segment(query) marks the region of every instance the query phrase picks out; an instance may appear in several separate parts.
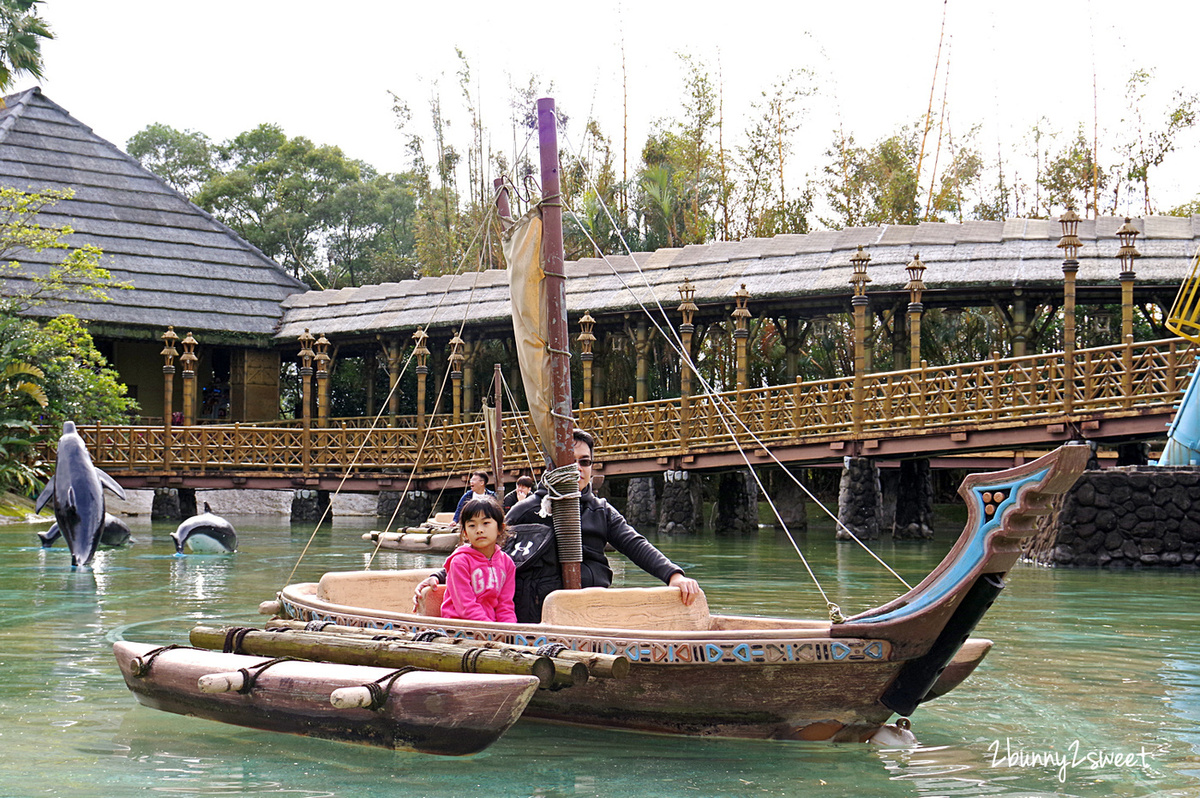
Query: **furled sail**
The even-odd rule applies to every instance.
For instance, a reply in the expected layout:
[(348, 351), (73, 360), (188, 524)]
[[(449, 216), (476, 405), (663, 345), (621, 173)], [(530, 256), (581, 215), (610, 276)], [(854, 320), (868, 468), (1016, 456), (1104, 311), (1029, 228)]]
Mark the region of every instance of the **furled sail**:
[(552, 462), (554, 431), (551, 411), (553, 400), (551, 382), (551, 367), (546, 314), (546, 285), (542, 262), (542, 222), (540, 208), (536, 206), (503, 233), (503, 250), (509, 272), (514, 332), (519, 363), (532, 422), (541, 442), (548, 462)]

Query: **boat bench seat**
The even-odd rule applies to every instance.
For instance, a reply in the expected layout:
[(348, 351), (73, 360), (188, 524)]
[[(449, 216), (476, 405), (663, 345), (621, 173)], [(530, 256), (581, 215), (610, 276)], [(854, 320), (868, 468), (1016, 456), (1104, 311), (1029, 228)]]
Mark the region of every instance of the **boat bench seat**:
[(711, 627), (711, 619), (706, 599), (702, 592), (690, 606), (682, 604), (680, 591), (676, 588), (664, 586), (648, 588), (587, 588), (571, 591), (563, 590), (551, 592), (545, 599), (542, 612), (542, 623), (546, 625), (581, 627), (675, 631), (708, 631)]
[(390, 612), (411, 613), (413, 608), (413, 592), (418, 583), (438, 569), (427, 568), (385, 571), (330, 572), (323, 575), (318, 585), (317, 597), (333, 604), (370, 608)]

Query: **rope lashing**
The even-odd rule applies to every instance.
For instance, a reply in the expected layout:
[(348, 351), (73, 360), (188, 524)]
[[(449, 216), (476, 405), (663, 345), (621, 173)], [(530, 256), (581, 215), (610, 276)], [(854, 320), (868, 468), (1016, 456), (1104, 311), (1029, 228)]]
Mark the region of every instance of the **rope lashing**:
[(577, 463), (573, 462), (568, 465), (549, 470), (543, 476), (542, 481), (547, 491), (542, 503), (541, 516), (552, 516), (553, 524), (560, 562), (582, 562), (582, 539), (578, 500), (581, 495), (579, 488), (579, 480), (580, 472)]
[(561, 643), (549, 643), (539, 646), (536, 650), (536, 654), (540, 656), (548, 656), (552, 658), (565, 651), (569, 650), (568, 646)]
[(164, 652), (184, 648), (192, 648), (189, 646), (184, 646), (177, 644), (172, 644), (154, 649), (142, 656), (133, 658), (130, 663), (130, 670), (132, 675), (139, 678), (148, 675), (154, 659)]
[(828, 608), (830, 620), (833, 624), (843, 624), (846, 620), (839, 607), (836, 603), (828, 602)]
[(273, 666), (282, 662), (293, 661), (297, 659), (293, 657), (277, 657), (247, 668), (240, 668), (237, 672), (242, 675), (243, 680), (241, 688), (236, 691), (241, 694), (248, 694), (255, 687), (257, 679), (264, 671)]
[(363, 685), (370, 693), (370, 702), (365, 708), (375, 710), (382, 709), (386, 702), (392, 686), (397, 678), (404, 674), (418, 669), (413, 666), (404, 666), (386, 675), (375, 681)]
[(223, 653), (227, 653), (240, 654), (242, 644), (247, 634), (259, 630), (248, 627), (232, 627), (227, 629), (223, 647)]
[(461, 672), (466, 673), (477, 673), (477, 661), (481, 655), (486, 649), (479, 647), (468, 648), (463, 654), (461, 662)]
[(413, 642), (432, 642), (443, 636), (440, 632), (433, 630), (424, 630), (414, 634), (412, 638)]

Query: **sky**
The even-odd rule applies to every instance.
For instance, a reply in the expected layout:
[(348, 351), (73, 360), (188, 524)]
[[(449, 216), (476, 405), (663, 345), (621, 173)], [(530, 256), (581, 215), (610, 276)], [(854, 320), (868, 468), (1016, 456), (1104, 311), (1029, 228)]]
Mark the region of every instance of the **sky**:
[[(628, 169), (633, 172), (642, 142), (655, 125), (680, 116), (683, 76), (677, 53), (685, 52), (706, 62), (723, 87), (727, 145), (737, 144), (757, 98), (791, 70), (810, 69), (808, 97), (787, 178), (791, 186), (821, 175), (822, 157), (840, 126), (862, 145), (922, 119), (929, 103), (944, 16), (945, 26), (935, 103), (945, 97), (955, 136), (978, 124), (976, 143), (985, 156), (1029, 150), (1028, 130), (1042, 116), (1065, 137), (1083, 122), (1090, 137), (1094, 114), (1100, 126), (1101, 160), (1128, 128), (1125, 83), (1134, 68), (1154, 70), (1153, 90), (1141, 110), (1155, 124), (1176, 89), (1200, 93), (1200, 73), (1187, 55), (1199, 13), (1187, 4), (1157, 0), (1128, 5), (1104, 0), (965, 2), (961, 0), (860, 0), (838, 3), (620, 0), (522, 6), (464, 0), (442, 3), (348, 0), (339, 4), (304, 0), (207, 0), (199, 4), (154, 0), (45, 0), (41, 8), (57, 37), (44, 45), (45, 79), (21, 78), (18, 89), (41, 83), (44, 93), (101, 136), (123, 147), (130, 136), (153, 122), (201, 132), (218, 142), (268, 121), (391, 173), (408, 167), (404, 135), (396, 128), (391, 92), (403, 99), (415, 113), (410, 130), (429, 138), (428, 101), (439, 89), (453, 139), (461, 146), (470, 139), (469, 121), (458, 85), (459, 49), (465, 54), (493, 149), (512, 151), (510, 89), (536, 76), (573, 120), (565, 144), (577, 147), (581, 121), (593, 116), (615, 145), (620, 176), (623, 119), (622, 54), (628, 95)], [(1189, 201), (1200, 193), (1200, 130), (1180, 138), (1180, 150), (1152, 175), (1152, 190), (1163, 209)], [(1132, 197), (1121, 212), (1139, 215), (1143, 206)]]

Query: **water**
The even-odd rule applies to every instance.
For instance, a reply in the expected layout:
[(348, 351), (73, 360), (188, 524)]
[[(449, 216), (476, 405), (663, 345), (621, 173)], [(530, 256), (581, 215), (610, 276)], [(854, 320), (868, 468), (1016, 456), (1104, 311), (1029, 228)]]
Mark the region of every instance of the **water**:
[[(949, 695), (918, 709), (912, 721), (921, 745), (910, 748), (678, 738), (521, 722), (495, 745), (473, 758), (447, 759), (249, 730), (142, 708), (126, 689), (109, 650), (114, 639), (183, 643), (195, 622), (255, 623), (257, 604), (286, 582), (312, 530), (258, 517), (231, 518), (240, 530), (241, 551), (234, 556), (174, 556), (167, 526), (133, 519), (134, 547), (98, 555), (93, 571), (73, 571), (64, 547), (42, 552), (35, 544), (35, 526), (0, 526), (0, 796), (267, 795), (310, 796), (745, 796), (819, 794), (825, 796), (1192, 796), (1200, 794), (1200, 658), (1194, 642), (1200, 634), (1200, 579), (1196, 573), (1061, 572), (1022, 566), (978, 631), (998, 644), (971, 679)], [(753, 540), (658, 540), (660, 545), (702, 583), (714, 608), (743, 613), (819, 615), (820, 601), (790, 545), (768, 529)], [(804, 548), (832, 598), (850, 613), (894, 595), (899, 585), (861, 553), (814, 528)], [(369, 555), (358, 535), (369, 525), (346, 520), (316, 535), (293, 581), (313, 580), (323, 571), (362, 568)], [(961, 525), (961, 515), (935, 543), (878, 544), (880, 553), (912, 582), (936, 565)], [(381, 554), (375, 567), (413, 567), (432, 563), (422, 555)], [(653, 581), (631, 566), (621, 576), (626, 585), (649, 585)], [(1066, 756), (1065, 768), (1043, 760)]]

